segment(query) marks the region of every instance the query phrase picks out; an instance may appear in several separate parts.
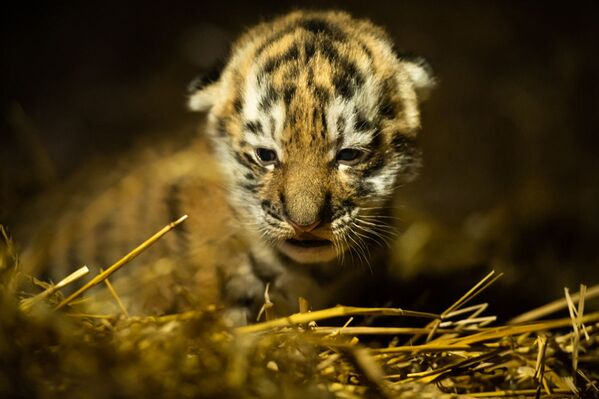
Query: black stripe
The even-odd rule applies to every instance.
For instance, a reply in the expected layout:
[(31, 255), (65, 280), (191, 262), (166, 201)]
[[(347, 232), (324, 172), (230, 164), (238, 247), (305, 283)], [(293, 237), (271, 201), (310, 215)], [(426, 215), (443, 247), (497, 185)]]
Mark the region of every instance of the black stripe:
[(242, 111), (243, 106), (242, 105), (242, 99), (239, 95), (238, 97), (236, 97), (233, 103), (233, 106), (236, 113), (241, 113)]
[(339, 27), (335, 26), (323, 19), (317, 18), (308, 18), (310, 19), (301, 20), (298, 25), (305, 30), (312, 33), (316, 35), (324, 35), (338, 41), (343, 41), (347, 38), (345, 34)]
[(297, 45), (292, 45), (285, 53), (276, 56), (266, 61), (262, 69), (262, 73), (267, 74), (271, 74), (274, 70), (278, 68), (282, 65), (287, 62), (293, 61), (298, 59), (299, 55), (299, 51)]
[(346, 99), (352, 98), (355, 94), (357, 89), (363, 85), (365, 79), (352, 62), (346, 61), (348, 62), (340, 62), (338, 71), (333, 78), (333, 84), (338, 95), (339, 95)]
[[(288, 34), (291, 33), (299, 28), (301, 28), (318, 36), (323, 37), (327, 37), (333, 40), (341, 41), (345, 40), (345, 35), (342, 30), (327, 23), (326, 21), (315, 18), (304, 20), (300, 20), (280, 31), (274, 34), (263, 42), (257, 49), (255, 54), (255, 58), (259, 58), (264, 51), (270, 46)], [(305, 54), (309, 54), (308, 50)], [(323, 23), (319, 23), (320, 20)]]
[(337, 133), (340, 136), (342, 136), (345, 130), (346, 126), (346, 120), (343, 116), (339, 116), (336, 123)]
[(379, 100), (378, 109), (379, 113), (383, 119), (393, 119), (397, 116), (397, 112), (395, 108), (395, 105), (392, 100), (390, 93), (394, 93), (395, 89), (393, 81), (387, 80), (383, 82), (383, 86), (381, 92), (383, 93), (381, 98)]
[[(335, 144), (335, 149), (337, 152), (341, 150), (342, 148), (343, 143), (344, 139), (344, 135), (343, 133), (339, 133), (336, 139)], [(337, 161), (336, 160), (332, 160), (332, 165), (336, 165), (337, 163)]]
[(283, 90), (283, 97), (285, 103), (288, 107), (291, 102), (294, 96), (296, 91), (296, 87), (293, 85), (287, 85)]
[(335, 64), (339, 60), (340, 56), (333, 43), (331, 40), (322, 40), (318, 42), (318, 50), (330, 63)]
[(321, 109), (320, 112), (321, 124), (321, 136), (323, 140), (325, 140), (328, 129), (326, 117), (324, 110)]
[(373, 55), (371, 51), (365, 43), (359, 40), (358, 41), (362, 49), (365, 53), (369, 59), (370, 60), (374, 59), (373, 58)]
[(200, 74), (190, 82), (187, 89), (189, 94), (192, 94), (197, 91), (218, 80), (219, 79), (224, 68), (226, 63), (225, 63), (224, 59), (219, 59), (211, 68), (204, 73)]
[(352, 200), (348, 199), (346, 199), (342, 201), (339, 207), (335, 210), (334, 211), (332, 215), (331, 220), (335, 220), (350, 212), (354, 207), (355, 209), (355, 204)]
[(347, 78), (347, 75), (343, 74), (336, 74), (333, 79), (333, 84), (338, 95), (346, 99), (351, 99), (355, 93), (355, 89), (352, 84), (351, 80)]
[(344, 59), (340, 59), (340, 63), (342, 68), (348, 76), (349, 76), (353, 79), (355, 84), (360, 87), (364, 84), (365, 80), (364, 76), (360, 72), (356, 64), (350, 60)]
[(226, 120), (223, 118), (219, 118), (216, 123), (216, 127), (217, 133), (220, 137), (224, 137), (227, 136), (227, 131)]
[(259, 103), (259, 107), (262, 111), (266, 111), (271, 108), (272, 105), (278, 100), (279, 96), (275, 89), (273, 88), (272, 84), (268, 83), (267, 82), (267, 86), (262, 97), (261, 98)]
[(355, 207), (355, 203), (350, 199), (346, 199), (342, 201), (341, 204), (342, 207), (346, 209), (343, 210), (353, 209)]
[(367, 120), (363, 113), (356, 110), (355, 111), (356, 117), (354, 121), (354, 130), (358, 131), (359, 132), (363, 132), (372, 130), (374, 127), (373, 123), (371, 121)]
[(271, 216), (273, 218), (280, 221), (283, 221), (283, 219), (276, 213), (269, 211), (266, 213)]
[(380, 147), (382, 140), (382, 135), (381, 131), (377, 129), (373, 134), (371, 140), (366, 146), (369, 150), (373, 151)]
[(317, 100), (323, 105), (327, 103), (329, 99), (330, 94), (328, 89), (326, 87), (319, 85), (318, 85), (314, 87), (314, 93)]
[(306, 65), (307, 69), (307, 73), (306, 82), (308, 87), (312, 87), (315, 85), (314, 80), (314, 68), (313, 66), (307, 67)]
[(340, 56), (333, 43), (331, 40), (322, 40), (319, 44), (319, 51), (321, 51), (324, 57), (332, 64), (337, 65), (337, 72), (333, 78), (333, 84), (337, 93), (345, 98), (352, 98), (357, 88), (362, 86), (365, 82), (365, 78), (360, 72), (356, 64), (352, 61)]
[(373, 184), (368, 182), (362, 181), (360, 183), (356, 189), (356, 195), (360, 197), (366, 197), (370, 196), (374, 192), (374, 188)]
[(286, 127), (287, 126), (293, 126), (297, 124), (300, 118), (298, 106), (294, 108), (289, 108), (288, 113), (284, 122)]
[(259, 184), (245, 183), (243, 184), (241, 184), (241, 188), (242, 188), (246, 191), (253, 193), (255, 193), (263, 186)]
[(362, 177), (365, 178), (370, 177), (374, 175), (380, 171), (386, 165), (384, 157), (377, 157), (372, 159), (369, 163), (367, 167), (362, 173)]
[(246, 160), (247, 164), (252, 165), (258, 165), (253, 156), (248, 153), (243, 153), (243, 158)]
[(305, 60), (304, 58), (305, 63), (307, 63), (314, 57), (316, 50), (316, 46), (313, 40), (309, 39), (304, 43), (304, 52)]
[(410, 153), (414, 152), (417, 146), (416, 139), (408, 137), (398, 132), (397, 132), (392, 140), (392, 145), (394, 149), (398, 152), (406, 153)]
[(325, 194), (322, 207), (319, 214), (320, 220), (324, 222), (325, 223), (331, 222), (332, 220), (332, 195), (330, 191), (327, 191)]
[(269, 215), (275, 219), (280, 221), (284, 220), (278, 215), (276, 208), (273, 205), (271, 201), (267, 200), (262, 200), (261, 205), (262, 209)]
[(271, 45), (296, 29), (296, 26), (291, 26), (278, 32), (273, 35), (265, 40), (256, 50), (254, 58), (258, 59), (267, 48)]
[(313, 128), (315, 128), (319, 119), (321, 119), (321, 117), (320, 115), (322, 114), (321, 110), (317, 108), (313, 108), (312, 111), (312, 124)]
[(246, 153), (243, 153), (241, 154), (235, 151), (234, 156), (235, 160), (242, 166), (248, 169), (252, 170), (252, 165), (257, 165), (251, 156)]
[(262, 123), (259, 121), (249, 121), (244, 124), (244, 129), (256, 135), (261, 134), (263, 134), (263, 130)]

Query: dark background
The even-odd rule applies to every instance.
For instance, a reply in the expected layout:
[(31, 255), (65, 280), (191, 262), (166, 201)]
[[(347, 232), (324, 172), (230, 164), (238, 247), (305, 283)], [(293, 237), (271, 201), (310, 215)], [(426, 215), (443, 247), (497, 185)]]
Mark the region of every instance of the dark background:
[[(525, 299), (533, 305), (561, 294), (562, 286), (599, 283), (597, 248), (599, 241), (599, 164), (597, 154), (599, 116), (599, 8), (594, 0), (551, 5), (545, 2), (375, 2), (371, 1), (305, 2), (270, 1), (254, 2), (109, 2), (21, 5), (1, 12), (1, 49), (0, 223), (18, 224), (15, 216), (27, 200), (56, 184), (97, 154), (115, 153), (132, 147), (138, 138), (187, 126), (198, 118), (185, 110), (185, 88), (192, 78), (226, 56), (229, 43), (247, 26), (297, 7), (345, 9), (357, 17), (366, 17), (387, 28), (400, 49), (419, 53), (430, 61), (440, 84), (424, 107), (422, 144), (426, 161), (421, 180), (405, 190), (401, 200), (412, 209), (406, 219), (419, 220), (431, 231), (419, 256), (402, 262), (443, 270), (464, 265), (486, 268), (495, 267), (507, 272), (506, 282), (495, 293), (513, 298), (513, 304)], [(463, 277), (465, 287), (481, 275)]]

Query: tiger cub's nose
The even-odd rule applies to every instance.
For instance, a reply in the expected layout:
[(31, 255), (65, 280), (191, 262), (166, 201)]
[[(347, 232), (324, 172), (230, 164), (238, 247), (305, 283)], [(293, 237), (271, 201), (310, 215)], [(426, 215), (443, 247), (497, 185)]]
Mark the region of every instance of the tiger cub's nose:
[(315, 222), (308, 224), (300, 224), (294, 221), (290, 218), (286, 218), (286, 220), (293, 228), (297, 234), (305, 233), (309, 232), (313, 230), (321, 224), (321, 220), (316, 220)]

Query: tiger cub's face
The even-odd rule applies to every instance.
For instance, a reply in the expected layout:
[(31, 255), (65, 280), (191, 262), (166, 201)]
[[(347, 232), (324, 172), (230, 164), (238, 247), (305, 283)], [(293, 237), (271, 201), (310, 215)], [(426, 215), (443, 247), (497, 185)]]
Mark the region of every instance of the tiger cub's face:
[(215, 144), (223, 169), (229, 177), (231, 202), (247, 227), (260, 233), (264, 240), (298, 263), (326, 262), (342, 256), (348, 249), (363, 253), (368, 240), (382, 233), (386, 219), (379, 216), (398, 184), (412, 178), (419, 162), (414, 143), (420, 124), (418, 102), (434, 84), (422, 61), (401, 60), (392, 50), (392, 46), (384, 32), (367, 21), (353, 19), (345, 13), (312, 13), (296, 12), (250, 29), (233, 47), (231, 57), (218, 81), (196, 87), (189, 100), (192, 110), (209, 111), (209, 132)]

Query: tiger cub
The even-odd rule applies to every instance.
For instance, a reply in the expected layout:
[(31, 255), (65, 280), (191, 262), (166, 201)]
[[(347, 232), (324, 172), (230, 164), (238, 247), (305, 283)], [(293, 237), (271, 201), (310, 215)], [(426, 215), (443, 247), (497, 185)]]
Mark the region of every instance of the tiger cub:
[(216, 81), (197, 80), (191, 88), (188, 102), (190, 110), (206, 113), (206, 122), (194, 142), (182, 148), (159, 155), (149, 151), (126, 170), (120, 172), (106, 188), (79, 198), (80, 206), (72, 206), (46, 231), (43, 255), (29, 257), (32, 264), (54, 259), (71, 268), (80, 263), (116, 260), (116, 250), (132, 244), (140, 233), (150, 234), (149, 225), (157, 227), (186, 212), (190, 218), (181, 229), (138, 258), (139, 266), (126, 266), (129, 272), (114, 276), (116, 286), (130, 308), (142, 312), (166, 312), (214, 302), (227, 304), (227, 318), (235, 325), (254, 321), (264, 300), (265, 288), (280, 315), (297, 310), (297, 297), (306, 297), (314, 308), (358, 301), (361, 292), (371, 292), (384, 278), (385, 249), (379, 243), (393, 226), (386, 210), (398, 186), (415, 178), (420, 161), (415, 143), (420, 127), (419, 102), (426, 98), (435, 81), (425, 61), (398, 55), (385, 31), (366, 20), (354, 19), (344, 12), (309, 12), (297, 11), (251, 28), (234, 45), (227, 63)]

